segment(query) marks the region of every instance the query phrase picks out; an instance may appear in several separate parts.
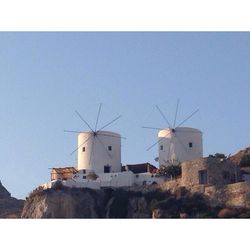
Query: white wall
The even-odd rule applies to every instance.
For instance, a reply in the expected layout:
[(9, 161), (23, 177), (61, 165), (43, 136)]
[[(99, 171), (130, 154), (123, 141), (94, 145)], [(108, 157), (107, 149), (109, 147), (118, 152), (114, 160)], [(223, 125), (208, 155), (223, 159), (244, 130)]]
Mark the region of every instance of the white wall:
[(87, 188), (96, 189), (100, 189), (100, 182), (98, 181), (94, 181), (82, 180), (81, 182), (79, 181), (74, 181), (71, 179), (67, 179), (69, 180), (62, 181), (62, 184), (65, 186), (73, 188), (75, 187), (76, 188)]
[[(133, 172), (129, 171), (124, 171), (126, 172), (110, 173), (104, 173), (98, 174), (98, 178), (95, 180), (88, 180), (82, 177), (86, 176), (87, 175), (81, 173), (77, 173), (74, 177), (74, 178), (62, 181), (61, 182), (63, 185), (68, 187), (83, 188), (99, 189), (102, 187), (130, 187), (136, 185), (152, 185), (154, 181), (155, 183), (160, 184), (164, 182), (164, 178), (156, 177), (153, 174), (149, 173), (134, 174)], [(52, 181), (41, 185), (44, 189), (45, 189), (53, 187), (53, 184), (57, 182), (58, 181)]]
[(154, 174), (148, 173), (141, 173), (139, 174), (135, 174), (134, 181), (135, 184), (140, 186), (141, 185), (151, 185), (155, 182), (156, 184), (160, 184), (165, 181), (164, 180), (164, 179), (160, 177), (156, 177)]
[[(111, 166), (110, 172), (121, 172), (121, 138), (119, 134), (111, 132), (105, 131), (100, 131), (97, 136), (94, 136), (92, 132), (83, 132), (78, 135), (78, 170), (84, 169), (93, 171), (97, 174), (104, 173), (104, 166), (107, 165)], [(108, 148), (110, 146), (112, 147), (112, 151), (109, 151)], [(85, 144), (84, 142), (90, 137), (90, 138)], [(85, 147), (85, 152), (83, 152), (83, 147)]]
[(134, 174), (130, 171), (126, 172), (112, 173), (107, 173), (99, 174), (99, 178), (96, 180), (99, 180), (101, 184), (101, 187), (126, 187), (133, 186), (134, 182)]
[[(188, 160), (193, 160), (203, 156), (202, 132), (200, 130), (192, 128), (181, 127), (175, 129), (175, 132), (173, 132), (169, 129), (164, 129), (159, 131), (158, 135), (158, 139), (163, 139), (159, 143), (159, 166), (164, 165), (168, 165), (168, 162), (175, 160), (181, 162)], [(189, 147), (189, 143), (192, 143), (192, 147)], [(160, 147), (163, 146), (163, 149)]]

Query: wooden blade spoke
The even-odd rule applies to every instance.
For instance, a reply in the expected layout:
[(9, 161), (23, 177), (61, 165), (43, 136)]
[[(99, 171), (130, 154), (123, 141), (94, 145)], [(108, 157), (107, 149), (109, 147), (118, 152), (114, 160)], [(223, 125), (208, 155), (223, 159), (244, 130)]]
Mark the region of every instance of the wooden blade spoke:
[(181, 126), (182, 125), (193, 116), (200, 110), (198, 109), (195, 111), (184, 120), (177, 126), (177, 128)]
[(84, 123), (86, 125), (87, 125), (89, 129), (93, 132), (95, 131), (91, 128), (91, 126), (87, 123), (88, 122), (84, 120), (84, 119), (76, 109), (75, 112)]
[(113, 137), (117, 138), (126, 139), (126, 137), (117, 136), (115, 135), (111, 135), (102, 133), (100, 134), (101, 133), (97, 134), (101, 136)]
[(64, 130), (64, 132), (69, 133), (83, 133), (81, 131), (77, 131), (69, 130)]
[(100, 102), (100, 104), (97, 116), (95, 127), (95, 131), (96, 131), (98, 124), (100, 114), (102, 105)]
[(178, 98), (177, 103), (175, 115), (173, 127), (174, 129), (175, 127), (177, 116), (179, 104), (179, 100)]
[(158, 106), (157, 104), (156, 107), (159, 112), (163, 118), (167, 123), (169, 127), (170, 129), (171, 127), (171, 126), (168, 120), (164, 114)]
[(142, 128), (147, 129), (160, 130), (162, 130), (162, 128), (151, 127), (143, 126), (142, 127)]
[(90, 136), (89, 134), (89, 137), (81, 144), (72, 152), (69, 154), (72, 155), (82, 146), (92, 137), (92, 133)]
[(115, 122), (117, 120), (121, 118), (121, 115), (120, 115), (113, 120), (98, 130), (97, 132), (99, 132), (103, 129)]
[(99, 141), (107, 153), (110, 159), (112, 159), (112, 157), (108, 150), (105, 146), (101, 139), (100, 139), (98, 135), (96, 135), (97, 140)]

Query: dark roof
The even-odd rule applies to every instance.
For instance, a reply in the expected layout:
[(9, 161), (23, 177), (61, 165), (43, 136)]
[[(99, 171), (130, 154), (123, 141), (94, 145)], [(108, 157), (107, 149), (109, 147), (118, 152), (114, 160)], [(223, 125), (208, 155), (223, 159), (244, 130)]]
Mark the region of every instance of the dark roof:
[(129, 170), (136, 174), (141, 173), (149, 172), (151, 173), (155, 171), (156, 171), (157, 168), (151, 164), (149, 163), (143, 163), (139, 164), (128, 164), (122, 167), (123, 172), (124, 171), (128, 171)]

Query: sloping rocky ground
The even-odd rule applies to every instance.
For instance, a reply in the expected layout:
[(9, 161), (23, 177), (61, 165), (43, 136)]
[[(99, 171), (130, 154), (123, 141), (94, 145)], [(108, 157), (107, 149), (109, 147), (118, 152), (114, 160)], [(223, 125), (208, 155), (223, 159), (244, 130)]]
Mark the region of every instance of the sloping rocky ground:
[(7, 190), (2, 184), (0, 181), (0, 218), (20, 218), (24, 203), (24, 200), (19, 200), (15, 198), (11, 197), (10, 193)]

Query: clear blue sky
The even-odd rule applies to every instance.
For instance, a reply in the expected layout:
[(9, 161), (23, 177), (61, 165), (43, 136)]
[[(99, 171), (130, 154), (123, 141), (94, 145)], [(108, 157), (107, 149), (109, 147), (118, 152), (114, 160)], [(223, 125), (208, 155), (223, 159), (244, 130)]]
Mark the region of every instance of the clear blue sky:
[(1, 117), (0, 128), (0, 179), (13, 196), (23, 199), (36, 186), (50, 180), (50, 168), (76, 164), (76, 155), (70, 156), (70, 152), (76, 148), (76, 135), (63, 133), (63, 129), (88, 130), (74, 112), (76, 108), (90, 124), (94, 126), (99, 104), (104, 103), (100, 119), (100, 127), (122, 113), (122, 118), (110, 126), (109, 130), (119, 133), (128, 139), (122, 141), (122, 164), (149, 162), (155, 164), (154, 159), (157, 155), (157, 146), (147, 153), (146, 148), (157, 141), (157, 131), (141, 129), (141, 126), (167, 127), (167, 126), (155, 107), (157, 103), (169, 118), (173, 122), (177, 98), (180, 98), (180, 107), (177, 119), (181, 121), (196, 109), (201, 110), (184, 125), (203, 130), (204, 156), (220, 152), (227, 154), (235, 152), (250, 145), (250, 120), (249, 116), (250, 98), (250, 33), (156, 33), (120, 33), (116, 32), (110, 33), (0, 33), (0, 113)]

